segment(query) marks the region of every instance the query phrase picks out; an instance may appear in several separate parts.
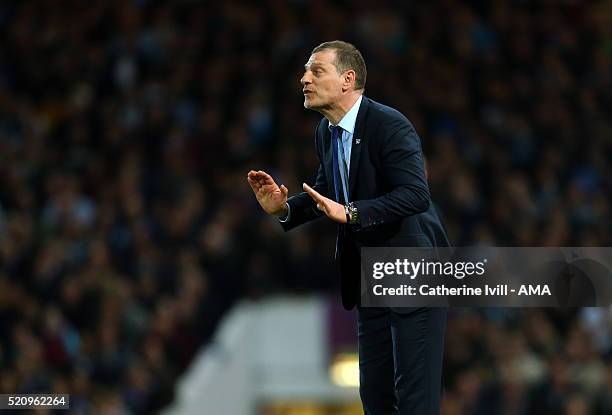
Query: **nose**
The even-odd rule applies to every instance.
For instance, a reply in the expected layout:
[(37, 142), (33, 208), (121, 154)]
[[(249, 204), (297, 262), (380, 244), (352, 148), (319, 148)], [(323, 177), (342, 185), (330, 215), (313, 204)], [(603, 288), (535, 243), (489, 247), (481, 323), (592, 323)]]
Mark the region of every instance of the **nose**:
[(301, 76), (300, 82), (303, 86), (307, 84), (311, 83), (310, 77), (308, 76), (308, 72), (305, 72), (302, 77)]

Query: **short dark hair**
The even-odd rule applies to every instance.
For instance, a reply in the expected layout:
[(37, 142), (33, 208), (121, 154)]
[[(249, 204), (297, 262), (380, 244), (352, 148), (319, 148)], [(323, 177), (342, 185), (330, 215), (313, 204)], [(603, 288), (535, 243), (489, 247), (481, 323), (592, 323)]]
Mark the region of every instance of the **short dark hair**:
[(353, 44), (338, 40), (322, 43), (313, 49), (311, 53), (312, 54), (325, 50), (334, 50), (336, 53), (335, 65), (338, 72), (341, 73), (350, 69), (354, 70), (356, 75), (355, 80), (355, 89), (360, 90), (365, 88), (367, 73), (365, 62), (360, 52)]

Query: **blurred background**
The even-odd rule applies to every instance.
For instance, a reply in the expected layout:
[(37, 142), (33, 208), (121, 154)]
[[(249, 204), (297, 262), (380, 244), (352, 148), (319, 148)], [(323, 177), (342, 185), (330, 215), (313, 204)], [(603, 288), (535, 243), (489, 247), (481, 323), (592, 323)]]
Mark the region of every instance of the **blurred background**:
[[(608, 1), (340, 1), (126, 1), (5, 0), (0, 3), (0, 393), (71, 393), (71, 414), (127, 414), (304, 415), (361, 413), (355, 381), (355, 315), (340, 310), (333, 260), (335, 227), (323, 220), (288, 233), (259, 209), (245, 178), (250, 169), (265, 169), (295, 194), (303, 181), (313, 181), (315, 171), (314, 130), (320, 115), (304, 110), (299, 80), (311, 49), (323, 41), (341, 39), (353, 42), (363, 53), (369, 70), (365, 95), (399, 109), (414, 123), (427, 157), (431, 192), (455, 245), (489, 242), (502, 246), (610, 246), (612, 240), (612, 3)], [(612, 309), (473, 309), (450, 309), (445, 357), (443, 414), (592, 415), (612, 414)]]

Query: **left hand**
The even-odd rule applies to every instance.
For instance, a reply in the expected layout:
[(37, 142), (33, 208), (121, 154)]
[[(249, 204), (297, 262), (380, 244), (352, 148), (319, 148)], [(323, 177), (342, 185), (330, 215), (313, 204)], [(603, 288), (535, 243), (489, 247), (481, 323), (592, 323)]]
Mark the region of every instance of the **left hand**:
[(305, 183), (304, 182), (303, 188), (312, 198), (315, 202), (318, 209), (325, 213), (330, 219), (336, 222), (343, 224), (347, 222), (346, 219), (345, 207), (342, 205), (330, 199), (323, 196), (317, 192), (312, 188)]

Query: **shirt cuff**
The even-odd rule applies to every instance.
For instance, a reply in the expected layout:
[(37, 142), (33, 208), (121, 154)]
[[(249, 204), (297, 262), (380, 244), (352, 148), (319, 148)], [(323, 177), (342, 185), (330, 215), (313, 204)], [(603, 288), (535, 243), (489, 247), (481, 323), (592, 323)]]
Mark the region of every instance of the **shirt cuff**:
[(289, 221), (291, 217), (291, 213), (290, 206), (287, 202), (286, 204), (287, 210), (287, 215), (284, 217), (279, 217), (279, 221), (282, 223), (285, 223)]

